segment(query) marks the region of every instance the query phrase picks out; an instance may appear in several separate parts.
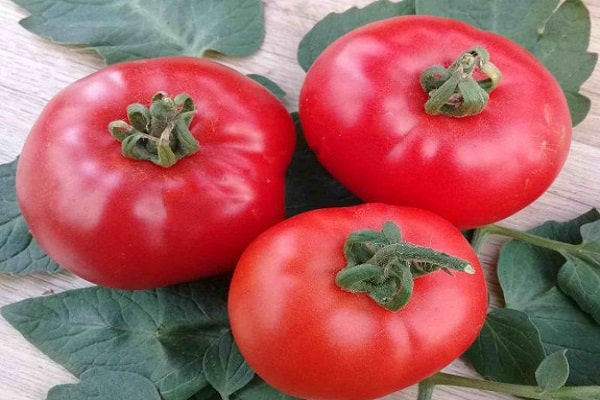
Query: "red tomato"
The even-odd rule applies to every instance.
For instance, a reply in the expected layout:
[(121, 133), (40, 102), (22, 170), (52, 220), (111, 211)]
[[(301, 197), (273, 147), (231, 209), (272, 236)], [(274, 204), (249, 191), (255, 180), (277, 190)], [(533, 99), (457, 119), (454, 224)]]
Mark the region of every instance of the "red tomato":
[[(362, 400), (380, 397), (418, 382), (445, 367), (465, 351), (477, 336), (485, 319), (487, 304), (485, 279), (476, 255), (467, 241), (451, 223), (428, 211), (411, 208), (370, 203), (352, 207), (321, 209), (297, 215), (272, 227), (262, 234), (245, 250), (234, 272), (229, 293), (229, 315), (233, 334), (241, 352), (251, 367), (267, 382), (281, 391), (297, 397), (315, 400)], [(475, 270), (474, 274), (435, 272), (415, 279), (412, 296), (405, 307), (395, 313), (381, 307), (366, 294), (343, 291), (335, 283), (336, 275), (346, 264), (344, 245), (346, 237), (352, 232), (364, 229), (380, 230), (386, 220), (398, 224), (405, 241), (437, 250), (468, 261)]]
[[(284, 175), (295, 145), (295, 129), (289, 114), (281, 103), (263, 87), (236, 71), (213, 62), (189, 57), (172, 57), (121, 63), (106, 68), (68, 86), (49, 102), (33, 127), (20, 156), (16, 179), (18, 201), (30, 230), (43, 249), (60, 265), (87, 280), (110, 287), (129, 289), (154, 288), (216, 274), (232, 269), (245, 246), (262, 231), (284, 218)], [(133, 102), (148, 105), (153, 95), (161, 90), (172, 96), (185, 92), (193, 99), (196, 108), (189, 130), (199, 143), (199, 151), (181, 159), (173, 166), (164, 168), (147, 161), (132, 160), (121, 155), (121, 145), (109, 132), (107, 127), (112, 120), (127, 119), (126, 107)]]
[[(407, 205), (432, 210), (462, 228), (475, 227), (505, 218), (531, 203), (547, 189), (562, 168), (568, 153), (572, 132), (569, 110), (561, 89), (549, 72), (529, 53), (518, 45), (498, 35), (480, 30), (459, 21), (429, 16), (403, 16), (373, 23), (346, 34), (327, 48), (309, 70), (300, 95), (299, 112), (307, 142), (327, 170), (344, 185), (364, 201)], [(487, 107), (480, 114), (459, 118), (425, 113), (424, 106), (429, 96), (420, 86), (420, 73), (434, 64), (447, 67), (464, 52), (475, 46), (482, 46), (488, 50), (491, 62), (503, 73), (500, 83), (489, 95)]]

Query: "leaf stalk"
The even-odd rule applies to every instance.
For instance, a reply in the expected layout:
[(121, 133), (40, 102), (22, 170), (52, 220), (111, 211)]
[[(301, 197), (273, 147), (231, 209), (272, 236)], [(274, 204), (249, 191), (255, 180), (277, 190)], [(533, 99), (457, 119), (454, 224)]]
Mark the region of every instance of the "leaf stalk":
[(506, 394), (533, 399), (547, 400), (574, 399), (600, 399), (600, 386), (587, 386), (565, 387), (552, 391), (544, 391), (537, 386), (513, 384), (504, 383), (466, 377), (440, 372), (426, 379), (419, 384), (419, 395), (418, 400), (428, 400), (432, 391), (432, 387), (439, 385), (461, 387)]
[(477, 253), (479, 253), (483, 244), (489, 235), (500, 235), (521, 241), (535, 246), (562, 253), (566, 251), (569, 252), (574, 252), (578, 250), (580, 246), (578, 245), (559, 241), (532, 234), (527, 232), (520, 231), (513, 229), (493, 224), (476, 229), (471, 242)]

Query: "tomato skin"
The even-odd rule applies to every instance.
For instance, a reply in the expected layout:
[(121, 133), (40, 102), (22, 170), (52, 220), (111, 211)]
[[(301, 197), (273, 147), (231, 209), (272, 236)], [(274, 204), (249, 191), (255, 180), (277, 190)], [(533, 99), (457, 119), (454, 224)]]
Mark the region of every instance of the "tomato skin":
[[(566, 100), (556, 80), (531, 54), (518, 45), (498, 35), (480, 30), (456, 20), (426, 16), (403, 16), (373, 23), (348, 33), (329, 46), (309, 69), (300, 94), (299, 112), (306, 140), (326, 169), (345, 186), (364, 201), (406, 205), (432, 210), (463, 229), (491, 223), (509, 216), (528, 205), (542, 194), (556, 178), (566, 159), (572, 136), (571, 120)], [(418, 82), (422, 71), (433, 65), (447, 66), (465, 51), (477, 45), (485, 47), (490, 52), (490, 60), (503, 72), (499, 86), (492, 92), (486, 109), (478, 115), (459, 118), (427, 114), (423, 109), (428, 97)]]
[[(233, 334), (241, 352), (251, 367), (269, 384), (290, 395), (313, 400), (361, 400), (378, 398), (413, 384), (436, 372), (456, 359), (474, 341), (485, 319), (487, 304), (486, 284), (480, 264), (471, 246), (451, 223), (430, 212), (418, 209), (370, 203), (352, 207), (321, 209), (297, 215), (270, 228), (253, 241), (243, 254), (234, 272), (229, 293), (229, 315)], [(472, 275), (456, 272), (451, 275), (438, 271), (416, 279), (413, 294), (406, 307), (395, 313), (381, 307), (366, 295), (347, 292), (335, 286), (335, 275), (347, 264), (343, 252), (344, 241), (349, 233), (362, 229), (380, 230), (384, 222), (391, 220), (398, 225), (405, 240), (415, 244), (427, 246), (470, 261), (476, 272)]]
[[(18, 201), (31, 232), (42, 248), (60, 265), (87, 280), (105, 286), (126, 289), (143, 289), (159, 287), (221, 273), (232, 269), (245, 246), (263, 230), (284, 218), (284, 175), (295, 145), (295, 129), (289, 114), (281, 103), (262, 86), (232, 69), (216, 63), (191, 57), (168, 57), (117, 64), (108, 67), (70, 85), (49, 102), (31, 130), (19, 160), (16, 181)], [(173, 97), (183, 91), (191, 96), (197, 109), (189, 130), (200, 143), (199, 151), (182, 159), (171, 168), (163, 168), (146, 161), (135, 161), (121, 156), (121, 144), (108, 132), (109, 121), (127, 119), (126, 106), (138, 102), (148, 106), (153, 95), (163, 90)]]

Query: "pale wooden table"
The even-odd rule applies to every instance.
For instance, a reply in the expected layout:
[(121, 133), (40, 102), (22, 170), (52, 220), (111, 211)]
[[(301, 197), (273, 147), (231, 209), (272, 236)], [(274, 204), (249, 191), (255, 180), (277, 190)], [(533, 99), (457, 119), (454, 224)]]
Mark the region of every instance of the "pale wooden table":
[[(0, 114), (0, 164), (12, 161), (19, 153), (29, 129), (46, 102), (61, 89), (76, 80), (102, 67), (101, 59), (93, 54), (85, 53), (53, 44), (30, 33), (19, 26), (17, 22), (27, 14), (8, 0), (0, 0), (0, 89), (3, 93)], [(516, 215), (502, 222), (503, 225), (524, 229), (537, 225), (549, 219), (567, 220), (600, 205), (600, 133), (596, 129), (600, 120), (600, 70), (597, 69), (583, 89), (583, 93), (593, 100), (592, 110), (587, 119), (576, 128), (571, 153), (564, 170), (548, 192), (532, 205)], [(280, 84), (287, 93), (286, 104), (291, 111), (297, 110), (297, 97), (304, 74), (296, 61), (296, 49), (299, 41), (314, 23), (331, 11), (340, 12), (352, 6), (364, 6), (373, 0), (266, 0), (267, 37), (262, 49), (254, 55), (243, 59), (223, 60), (242, 72), (264, 74)], [(37, 350), (0, 317), (0, 400), (42, 400), (53, 385), (76, 382), (76, 378)], [(89, 284), (67, 273), (54, 275), (41, 274), (25, 277), (0, 276), (0, 306), (47, 293), (88, 286)], [(508, 396), (449, 388), (438, 388), (434, 397), (439, 400), (478, 399), (512, 399)], [(500, 240), (496, 239), (485, 247), (482, 259), (486, 267), (492, 298), (492, 306), (498, 302), (498, 291), (493, 268)], [(590, 51), (600, 52), (600, 0), (584, 0), (592, 15), (592, 37)], [(458, 361), (446, 369), (450, 372), (474, 376), (473, 372), (462, 362)], [(415, 388), (409, 388), (399, 393), (388, 396), (386, 400), (415, 399)]]

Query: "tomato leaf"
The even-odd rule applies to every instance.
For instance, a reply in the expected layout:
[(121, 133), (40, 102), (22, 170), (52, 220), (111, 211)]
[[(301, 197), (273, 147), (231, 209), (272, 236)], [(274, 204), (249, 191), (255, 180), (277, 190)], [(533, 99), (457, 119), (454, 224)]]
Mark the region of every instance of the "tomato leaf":
[(519, 43), (524, 47), (529, 48), (535, 46), (539, 33), (538, 28), (544, 25), (558, 5), (559, 0), (523, 0), (516, 2), (509, 0), (492, 0), (484, 2), (477, 0), (416, 0), (416, 13), (457, 19), (463, 21), (479, 28), (497, 33)]
[(172, 55), (186, 55), (202, 57), (209, 51), (214, 51), (232, 56), (245, 56), (253, 53), (261, 46), (265, 35), (263, 3), (259, 0), (179, 0), (172, 2), (156, 0), (139, 1), (111, 0), (97, 0), (93, 2), (81, 0), (72, 1), (62, 0), (12, 0), (32, 14), (19, 22), (27, 30), (61, 44), (71, 45), (76, 44), (94, 49), (110, 64), (121, 61)]
[(235, 400), (295, 400), (296, 398), (282, 393), (276, 390), (257, 377), (240, 391), (235, 393), (232, 397)]
[(270, 79), (264, 76), (256, 74), (248, 74), (247, 76), (260, 84), (266, 88), (274, 95), (281, 100), (285, 97), (286, 93), (280, 86)]
[(500, 308), (489, 312), (484, 325), (477, 339), (464, 355), (473, 365), (480, 374), (492, 380), (508, 383), (529, 384), (536, 384), (535, 372), (539, 365), (544, 360), (545, 354), (538, 330), (525, 313), (507, 308)]
[(483, 2), (476, 0), (447, 0), (442, 2), (435, 0), (416, 0), (416, 13), (448, 17), (464, 21), (481, 29), (495, 32), (520, 44), (534, 54), (557, 79), (568, 101), (574, 126), (583, 120), (589, 111), (591, 104), (589, 99), (578, 93), (582, 84), (591, 76), (597, 61), (597, 54), (588, 52), (591, 24), (589, 12), (581, 0), (566, 0), (557, 8), (559, 0), (528, 0), (516, 2), (509, 0), (496, 0)]
[[(566, 260), (559, 252), (541, 248), (519, 241), (510, 241), (501, 247), (498, 262), (498, 276), (504, 295), (507, 307), (519, 309), (534, 301), (540, 296), (554, 288), (557, 282), (558, 271)], [(581, 232), (581, 226), (600, 220), (600, 212), (593, 209), (570, 221), (564, 222), (549, 221), (529, 231), (529, 233), (542, 237), (556, 240), (567, 243), (581, 243), (583, 239)]]
[(230, 331), (227, 331), (211, 346), (207, 350), (203, 358), (203, 370), (207, 380), (222, 396), (223, 398), (227, 398), (232, 394), (247, 385), (253, 378), (255, 374), (245, 361), (239, 351), (235, 343)]
[[(276, 390), (263, 381), (258, 376), (254, 376), (254, 378), (246, 385), (241, 389), (229, 396), (230, 400), (296, 400), (297, 398), (289, 396)], [(222, 400), (222, 397), (211, 387), (207, 387), (207, 388), (196, 394), (188, 400)]]
[(48, 392), (47, 400), (79, 400), (83, 399), (106, 400), (161, 400), (160, 394), (153, 383), (147, 378), (132, 372), (115, 371), (93, 368), (81, 374), (81, 381), (76, 384), (68, 384), (55, 386)]
[(297, 137), (296, 149), (286, 175), (286, 213), (288, 217), (303, 212), (319, 208), (338, 206), (346, 206), (358, 204), (362, 202), (332, 177), (319, 162), (305, 140), (297, 113), (293, 113), (292, 116), (296, 125)]
[(342, 13), (330, 13), (315, 25), (300, 42), (297, 53), (297, 58), (300, 65), (306, 72), (315, 60), (327, 46), (344, 34), (356, 28), (369, 23), (383, 19), (403, 15), (410, 15), (415, 14), (415, 0), (406, 0), (399, 2), (392, 2), (385, 0), (378, 0), (363, 8), (353, 7)]
[[(559, 271), (565, 262), (565, 258), (557, 251), (534, 246), (517, 240), (512, 240), (501, 247), (498, 263), (498, 278), (504, 294), (506, 306), (526, 313), (539, 331), (542, 342), (547, 353), (552, 353), (560, 349), (568, 349), (567, 356), (571, 370), (568, 385), (600, 385), (600, 370), (596, 367), (600, 356), (600, 325), (557, 286)], [(581, 226), (600, 219), (600, 215), (595, 209), (573, 220), (561, 223), (550, 221), (530, 231), (533, 234), (563, 242), (576, 244), (582, 242)], [(600, 295), (597, 291), (595, 296)]]
[(557, 390), (564, 386), (568, 379), (569, 373), (569, 365), (566, 356), (566, 350), (562, 349), (547, 356), (539, 365), (535, 373), (536, 380), (539, 387), (545, 392)]
[(80, 378), (86, 371), (96, 368), (139, 374), (153, 382), (164, 400), (186, 400), (209, 384), (202, 372), (203, 357), (207, 350), (228, 328), (226, 309), (227, 281), (219, 278), (166, 288), (146, 291), (123, 291), (96, 287), (73, 290), (50, 296), (29, 299), (2, 307), (1, 313), (23, 336), (51, 358)]
[(9, 163), (0, 165), (0, 273), (22, 275), (40, 272), (57, 272), (62, 269), (44, 253), (31, 235), (22, 216), (17, 203), (15, 188), (15, 178), (18, 158)]
[(581, 0), (565, 0), (543, 27), (543, 30), (534, 47), (529, 48), (533, 53), (557, 79), (563, 90), (568, 101), (574, 126), (583, 120), (591, 108), (591, 101), (586, 97), (578, 93), (582, 84), (591, 76), (597, 62), (598, 54), (587, 52), (591, 30), (591, 22), (589, 12)]
[(211, 387), (213, 386), (207, 386), (190, 398), (189, 400), (222, 400), (222, 398), (220, 394)]
[(561, 290), (574, 299), (582, 309), (592, 315), (596, 322), (600, 324), (600, 296), (597, 291), (600, 286), (600, 221), (586, 224), (581, 227), (582, 242), (580, 247), (572, 248), (567, 248), (561, 252), (567, 261), (560, 269), (558, 275), (558, 284)]

